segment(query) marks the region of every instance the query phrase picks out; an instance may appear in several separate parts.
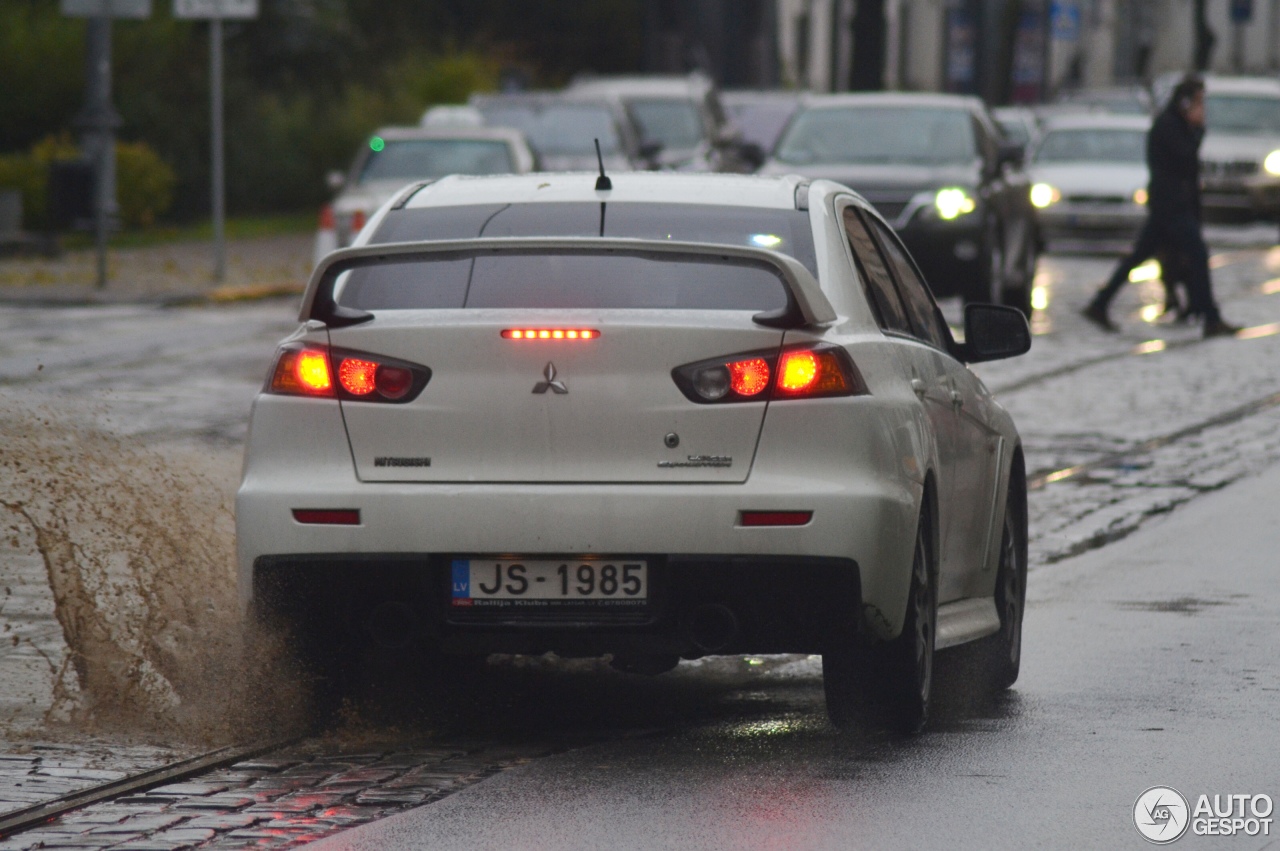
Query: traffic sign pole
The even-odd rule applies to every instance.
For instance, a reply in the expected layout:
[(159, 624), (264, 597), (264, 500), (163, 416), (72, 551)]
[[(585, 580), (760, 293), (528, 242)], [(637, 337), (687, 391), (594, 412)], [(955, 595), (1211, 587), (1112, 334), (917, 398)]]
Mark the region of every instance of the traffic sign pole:
[(213, 17), (210, 22), (211, 123), (212, 171), (212, 207), (214, 242), (214, 280), (221, 283), (225, 278), (226, 268), (225, 223), (225, 175), (223, 77), (223, 42), (222, 19)]
[(86, 101), (75, 122), (82, 131), (81, 146), (85, 158), (94, 164), (95, 183), (93, 224), (97, 256), (96, 287), (105, 288), (108, 280), (107, 243), (109, 233), (117, 221), (115, 130), (122, 122), (111, 102), (111, 48), (112, 22), (114, 18), (146, 19), (151, 13), (151, 0), (61, 0), (61, 13), (65, 16), (87, 19), (86, 46)]
[(225, 166), (223, 64), (223, 19), (252, 19), (258, 15), (258, 0), (173, 0), (173, 16), (178, 19), (208, 20), (210, 28), (211, 172), (211, 208), (214, 238), (214, 265), (213, 278), (219, 282), (224, 280), (226, 272), (225, 217)]

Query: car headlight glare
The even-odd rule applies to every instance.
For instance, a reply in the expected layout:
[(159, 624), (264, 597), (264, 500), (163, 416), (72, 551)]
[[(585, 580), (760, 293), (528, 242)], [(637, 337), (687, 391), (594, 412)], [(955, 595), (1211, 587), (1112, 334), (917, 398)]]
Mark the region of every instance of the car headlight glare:
[(1275, 176), (1280, 176), (1280, 149), (1271, 152), (1264, 160), (1263, 167), (1268, 174)]
[(1046, 208), (1060, 201), (1061, 199), (1061, 193), (1057, 188), (1045, 183), (1036, 183), (1031, 187), (1030, 194), (1031, 203), (1037, 208), (1041, 209)]
[(952, 220), (962, 215), (973, 212), (976, 208), (976, 202), (964, 189), (953, 187), (939, 190), (935, 197), (935, 206), (940, 217), (945, 220)]
[(1148, 191), (1144, 188), (1138, 188), (1133, 192), (1132, 199), (1135, 204), (1146, 206), (1148, 200)]

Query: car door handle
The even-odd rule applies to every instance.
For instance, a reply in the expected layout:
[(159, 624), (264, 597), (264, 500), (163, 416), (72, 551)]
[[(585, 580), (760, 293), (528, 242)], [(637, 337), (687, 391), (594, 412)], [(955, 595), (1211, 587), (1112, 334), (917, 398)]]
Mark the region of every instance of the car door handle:
[(910, 382), (911, 388), (918, 397), (923, 398), (927, 392), (927, 387), (924, 381), (919, 378), (912, 378)]

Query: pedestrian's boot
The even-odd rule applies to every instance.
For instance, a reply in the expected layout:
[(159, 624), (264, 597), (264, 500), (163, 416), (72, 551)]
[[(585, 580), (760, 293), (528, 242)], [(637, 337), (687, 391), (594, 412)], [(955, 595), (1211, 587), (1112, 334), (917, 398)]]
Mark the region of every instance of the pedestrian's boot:
[(1101, 329), (1108, 332), (1118, 332), (1118, 327), (1109, 319), (1106, 306), (1095, 298), (1082, 312), (1082, 316)]
[(1242, 330), (1242, 326), (1238, 326), (1227, 323), (1218, 316), (1205, 322), (1203, 333), (1204, 338), (1221, 337), (1230, 337)]

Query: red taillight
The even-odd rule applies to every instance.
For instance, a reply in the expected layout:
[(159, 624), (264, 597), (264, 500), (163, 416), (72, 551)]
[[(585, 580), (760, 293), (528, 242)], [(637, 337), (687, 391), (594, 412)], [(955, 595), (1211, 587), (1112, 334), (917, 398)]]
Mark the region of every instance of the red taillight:
[(319, 216), (318, 229), (324, 231), (331, 231), (335, 229), (335, 219), (332, 205), (325, 204), (321, 209)]
[(775, 350), (746, 353), (684, 365), (673, 370), (672, 377), (687, 399), (700, 404), (799, 399), (820, 397), (866, 395), (870, 392), (847, 351), (829, 343)]
[(834, 350), (796, 350), (784, 353), (780, 363), (777, 390), (781, 397), (792, 397), (814, 395), (843, 395), (849, 390), (850, 378), (846, 374), (844, 364)]
[(503, 329), (500, 336), (504, 339), (523, 340), (586, 340), (597, 339), (600, 335), (599, 331), (592, 329), (581, 329), (517, 328), (517, 329)]
[(359, 233), (364, 227), (366, 223), (366, 215), (364, 211), (357, 209), (352, 214), (350, 222), (350, 235), (353, 237)]
[(287, 349), (280, 354), (270, 384), (271, 392), (289, 395), (300, 395), (326, 397), (334, 397), (333, 384), (329, 368), (328, 355), (324, 350), (308, 348)]
[(370, 402), (408, 402), (430, 381), (431, 371), (425, 367), (375, 355), (327, 349), (313, 345), (294, 343), (286, 346), (280, 351), (266, 391), (284, 395), (298, 395)]
[(293, 509), (292, 513), (295, 520), (299, 523), (321, 525), (360, 525), (360, 511), (356, 509)]
[(411, 369), (381, 365), (376, 372), (375, 381), (375, 389), (383, 396), (390, 400), (399, 400), (408, 394), (413, 386), (413, 374)]
[(730, 376), (730, 388), (737, 394), (748, 397), (757, 395), (768, 387), (770, 375), (769, 363), (762, 358), (754, 358), (749, 360), (739, 361), (728, 364)]
[(808, 524), (812, 518), (813, 511), (741, 511), (738, 525), (746, 527), (775, 526), (802, 526)]
[(354, 358), (344, 358), (341, 362), (339, 369), (339, 380), (344, 390), (356, 396), (363, 396), (375, 392), (376, 386), (375, 376), (379, 365), (372, 361)]

